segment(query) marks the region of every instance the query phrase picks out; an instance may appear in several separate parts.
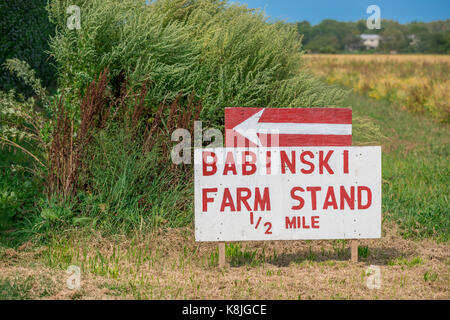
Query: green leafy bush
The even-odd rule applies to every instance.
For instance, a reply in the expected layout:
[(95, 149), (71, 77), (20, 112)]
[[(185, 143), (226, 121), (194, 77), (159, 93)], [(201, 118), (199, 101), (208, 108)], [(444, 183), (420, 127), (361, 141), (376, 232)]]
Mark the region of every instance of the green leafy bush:
[(17, 95), (13, 89), (7, 93), (0, 91), (0, 148), (7, 146), (16, 148), (31, 157), (37, 165), (33, 169), (37, 175), (39, 170), (46, 167), (46, 155), (45, 151), (49, 142), (52, 123), (51, 118), (52, 111), (50, 107), (52, 103), (45, 90), (42, 86), (40, 80), (35, 77), (35, 73), (26, 62), (15, 59), (7, 60), (5, 67), (13, 73), (33, 90), (35, 97), (31, 97), (27, 99), (21, 94)]
[(50, 23), (46, 9), (47, 0), (16, 0), (12, 1), (0, 1), (0, 90), (4, 91), (8, 91), (14, 88), (18, 92), (28, 95), (33, 93), (30, 88), (14, 75), (2, 68), (7, 59), (17, 58), (28, 63), (36, 72), (38, 77), (43, 80), (43, 84), (48, 87), (53, 86), (56, 80), (54, 75), (55, 70), (52, 66), (53, 61), (46, 52), (49, 49), (48, 42), (55, 29), (54, 25)]
[[(69, 91), (74, 100), (85, 89), (85, 84), (107, 66), (111, 70), (113, 90), (117, 92), (124, 79), (129, 79), (129, 86), (138, 86), (147, 80), (151, 85), (147, 99), (153, 104), (173, 101), (179, 92), (187, 94), (193, 91), (203, 103), (202, 119), (216, 125), (222, 125), (224, 108), (253, 106), (266, 107), (338, 106), (344, 95), (342, 90), (328, 87), (313, 77), (303, 67), (301, 40), (294, 27), (280, 22), (270, 24), (262, 13), (236, 4), (229, 4), (225, 1), (207, 0), (158, 0), (146, 5), (146, 1), (116, 0), (71, 1), (52, 0), (49, 6), (50, 17), (60, 28), (51, 43), (52, 55), (58, 63), (60, 85)], [(81, 30), (69, 30), (65, 27), (66, 7), (69, 3), (81, 6)]]
[(17, 94), (12, 90), (7, 93), (0, 91), (0, 224), (0, 230), (17, 228), (18, 224), (27, 219), (30, 214), (35, 212), (35, 205), (42, 196), (43, 185), (47, 170), (47, 152), (52, 130), (51, 111), (50, 107), (52, 99), (47, 96), (46, 91), (41, 85), (41, 81), (36, 78), (35, 73), (26, 62), (15, 59), (6, 61), (6, 68), (13, 73), (34, 92), (34, 97), (26, 98), (21, 94)]
[(142, 152), (141, 143), (130, 143), (133, 139), (124, 129), (114, 126), (106, 131), (101, 132), (92, 148), (91, 153), (96, 155), (90, 166), (90, 186), (86, 191), (78, 193), (81, 216), (86, 218), (86, 223), (94, 223), (104, 230), (112, 232), (128, 232), (141, 229), (153, 228), (162, 226), (179, 227), (191, 222), (193, 217), (191, 196), (193, 191), (191, 172), (187, 172), (170, 170), (169, 161), (162, 161), (160, 150), (155, 148), (149, 152)]
[(35, 179), (35, 175), (22, 168), (30, 165), (27, 157), (23, 157), (20, 153), (15, 153), (7, 148), (0, 149), (0, 150), (0, 232), (4, 230), (12, 230), (18, 227), (18, 223), (33, 212), (36, 200), (40, 195), (39, 179)]

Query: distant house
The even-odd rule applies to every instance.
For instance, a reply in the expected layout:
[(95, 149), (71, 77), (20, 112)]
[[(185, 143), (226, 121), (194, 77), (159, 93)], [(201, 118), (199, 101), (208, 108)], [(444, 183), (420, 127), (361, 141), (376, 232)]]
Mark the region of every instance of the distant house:
[(361, 34), (360, 37), (363, 43), (367, 50), (373, 49), (377, 49), (379, 46), (379, 45), (381, 38), (379, 35), (373, 34)]

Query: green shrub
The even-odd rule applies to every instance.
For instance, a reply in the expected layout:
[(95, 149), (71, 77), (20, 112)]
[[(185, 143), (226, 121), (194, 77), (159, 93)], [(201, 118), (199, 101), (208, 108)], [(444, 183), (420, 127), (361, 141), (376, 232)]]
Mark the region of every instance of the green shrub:
[(89, 218), (104, 230), (114, 232), (130, 232), (136, 230), (165, 226), (172, 227), (180, 227), (192, 222), (193, 215), (191, 198), (193, 190), (191, 172), (173, 171), (170, 167), (170, 159), (161, 160), (161, 152), (158, 148), (154, 148), (149, 152), (142, 152), (142, 144), (134, 140), (125, 129), (114, 125), (107, 130), (101, 132), (98, 136), (90, 151), (95, 157), (90, 165), (90, 173), (88, 179), (90, 185), (87, 190), (78, 194), (81, 216)]
[[(223, 124), (223, 111), (225, 107), (244, 107), (248, 106), (273, 107), (336, 106), (342, 102), (343, 91), (328, 87), (309, 74), (303, 67), (301, 40), (294, 27), (281, 22), (269, 23), (263, 14), (243, 6), (215, 0), (156, 0), (147, 5), (145, 1), (117, 0), (67, 1), (62, 0), (52, 0), (49, 6), (50, 16), (60, 29), (51, 43), (52, 54), (58, 63), (60, 85), (69, 91), (74, 99), (84, 90), (85, 84), (107, 66), (113, 78), (112, 84), (116, 92), (123, 78), (129, 79), (129, 85), (136, 86), (147, 80), (152, 84), (147, 99), (154, 104), (173, 100), (179, 92), (186, 94), (194, 91), (204, 106), (202, 118), (217, 126)], [(81, 30), (68, 30), (65, 26), (65, 7), (71, 3), (81, 6)]]
[(0, 90), (4, 91), (8, 91), (14, 88), (18, 92), (28, 95), (33, 93), (30, 88), (19, 79), (3, 68), (3, 64), (9, 59), (16, 58), (27, 62), (36, 72), (38, 77), (43, 80), (43, 84), (48, 87), (55, 84), (54, 69), (52, 66), (53, 61), (46, 52), (49, 48), (48, 43), (50, 37), (54, 32), (55, 26), (50, 23), (46, 9), (47, 0), (16, 0), (12, 1), (0, 1)]
[(78, 191), (75, 196), (62, 203), (55, 197), (42, 201), (39, 206), (39, 214), (35, 214), (25, 226), (23, 232), (44, 239), (50, 232), (68, 228), (87, 227), (101, 230), (107, 233), (131, 233), (138, 230), (145, 231), (160, 227), (181, 227), (193, 221), (193, 211), (191, 198), (193, 191), (191, 173), (183, 173), (159, 166), (161, 154), (157, 148), (144, 154), (139, 145), (130, 143), (132, 138), (127, 131), (113, 124), (109, 129), (101, 131), (87, 153), (92, 157), (92, 161), (89, 165), (89, 174), (81, 177), (81, 182), (86, 184), (86, 188)]
[(33, 172), (37, 175), (42, 175), (42, 169), (46, 168), (46, 150), (50, 139), (52, 123), (52, 105), (53, 99), (49, 98), (39, 79), (36, 78), (35, 73), (26, 62), (15, 59), (9, 59), (5, 64), (6, 68), (13, 73), (33, 90), (35, 97), (31, 97), (27, 99), (22, 94), (16, 94), (13, 89), (7, 93), (0, 91), (0, 150), (7, 146), (15, 148), (28, 156), (33, 160), (35, 165), (28, 170)]
[[(75, 131), (63, 99), (47, 97), (44, 90), (25, 62), (9, 61), (9, 66), (33, 88), (40, 97), (41, 107), (37, 111), (35, 98), (25, 99), (12, 91), (8, 94), (0, 92), (0, 145), (3, 149), (12, 148), (33, 161), (34, 165), (26, 169), (45, 186), (46, 196), (29, 197), (37, 204), (35, 209), (31, 210), (34, 214), (26, 217), (16, 235), (33, 235), (39, 237), (53, 230), (76, 226), (99, 226), (103, 229), (116, 232), (126, 232), (145, 227), (170, 226), (181, 226), (192, 220), (191, 208), (186, 199), (192, 195), (190, 171), (172, 166), (169, 157), (170, 131), (179, 126), (192, 129), (193, 117), (202, 109), (191, 99), (179, 99), (170, 106), (170, 113), (167, 117), (161, 113), (165, 107), (162, 103), (155, 113), (145, 113), (152, 121), (143, 121), (141, 115), (146, 105), (142, 99), (148, 90), (144, 86), (138, 94), (133, 91), (123, 92), (119, 101), (109, 97), (109, 91), (106, 87), (109, 73), (105, 70), (97, 79), (90, 84), (81, 102), (79, 130)], [(15, 188), (0, 188), (0, 227), (5, 229), (15, 222), (22, 205)], [(11, 172), (10, 164), (18, 162), (19, 157), (5, 159), (7, 173)], [(23, 183), (21, 178), (16, 183)], [(185, 101), (191, 109), (186, 108)]]
[[(33, 212), (35, 203), (35, 198), (39, 193), (39, 189), (31, 174), (23, 171), (14, 167), (4, 166), (8, 161), (8, 157), (12, 156), (12, 153), (2, 151), (2, 155), (0, 159), (0, 231), (7, 230), (16, 227), (18, 222), (32, 212)], [(14, 155), (16, 164), (18, 155)]]
[[(189, 92), (193, 82), (193, 76), (190, 71), (194, 68), (198, 55), (196, 44), (191, 40), (189, 31), (179, 23), (164, 24), (162, 16), (149, 13), (149, 9), (142, 8), (142, 1), (95, 0), (93, 1), (51, 1), (49, 8), (52, 19), (58, 23), (59, 28), (51, 43), (52, 54), (58, 62), (59, 86), (65, 93), (66, 98), (70, 102), (77, 103), (87, 84), (106, 68), (110, 71), (113, 93), (117, 93), (121, 89), (122, 81), (126, 78), (131, 87), (141, 85), (144, 81), (151, 82), (151, 89), (148, 94), (149, 103), (159, 104), (167, 99), (174, 99), (179, 91)], [(69, 30), (66, 26), (66, 7), (71, 4), (78, 4), (81, 8), (81, 30)]]

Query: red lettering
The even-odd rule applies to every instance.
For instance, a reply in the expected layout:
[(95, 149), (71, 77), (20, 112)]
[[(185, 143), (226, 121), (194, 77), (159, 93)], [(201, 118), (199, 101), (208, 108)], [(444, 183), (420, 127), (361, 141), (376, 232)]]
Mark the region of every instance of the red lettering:
[[(217, 165), (216, 167), (217, 158), (216, 154), (212, 152), (204, 152), (202, 153), (203, 171), (203, 176), (210, 176), (214, 175), (217, 171)], [(212, 157), (213, 158), (213, 162), (211, 163), (209, 163), (206, 161), (208, 157)], [(207, 170), (208, 166), (210, 168), (212, 168), (211, 172)]]
[(348, 150), (344, 150), (343, 154), (344, 158), (343, 156), (344, 161), (343, 166), (343, 172), (344, 174), (348, 174), (349, 172), (349, 152)]
[(333, 170), (331, 168), (328, 163), (329, 160), (334, 151), (333, 150), (329, 150), (327, 154), (324, 160), (324, 151), (319, 151), (319, 173), (322, 174), (323, 174), (323, 169), (325, 168), (327, 170), (329, 174), (334, 174)]
[(306, 220), (304, 216), (302, 218), (303, 225), (303, 229), (309, 229), (311, 228), (307, 225), (305, 220)]
[(345, 204), (346, 201), (347, 203), (347, 204), (351, 210), (354, 210), (355, 196), (355, 187), (350, 187), (350, 195), (347, 193), (344, 186), (340, 186), (340, 209), (343, 210), (344, 210)]
[(230, 192), (228, 188), (225, 188), (220, 211), (222, 212), (224, 211), (226, 207), (230, 207), (231, 212), (232, 211), (236, 211), (235, 208), (235, 206)]
[(292, 206), (292, 210), (299, 210), (303, 208), (305, 203), (304, 199), (302, 197), (295, 194), (296, 191), (304, 192), (305, 191), (303, 188), (299, 187), (295, 187), (291, 189), (291, 197), (294, 201), (295, 200), (299, 201), (299, 204), (295, 206)]
[(292, 174), (295, 174), (295, 151), (292, 151), (292, 157), (290, 161), (285, 151), (281, 151), (280, 153), (281, 167), (282, 174), (285, 174), (286, 170), (286, 164)]
[(324, 210), (328, 209), (329, 206), (333, 206), (333, 209), (337, 209), (338, 207), (335, 196), (334, 191), (334, 189), (331, 185), (328, 189), (325, 200), (323, 208)]
[(313, 229), (317, 229), (321, 228), (319, 226), (319, 216), (313, 216), (311, 220), (312, 222), (311, 226)]
[(288, 229), (296, 229), (296, 217), (292, 217), (291, 221), (288, 216), (287, 218), (286, 216), (285, 221), (285, 228)]
[(317, 200), (316, 193), (321, 190), (321, 187), (307, 187), (307, 191), (311, 192), (311, 196), (312, 210), (316, 210), (317, 208)]
[(311, 174), (314, 170), (314, 164), (311, 162), (306, 160), (305, 157), (305, 156), (309, 156), (312, 160), (314, 158), (314, 154), (310, 151), (304, 151), (306, 152), (302, 152), (300, 156), (300, 159), (302, 163), (309, 166), (311, 168), (307, 170), (301, 168), (301, 172), (304, 174)]
[(266, 154), (266, 172), (269, 176), (271, 173), (271, 151), (267, 151)]
[[(363, 186), (359, 186), (358, 189), (358, 209), (366, 209), (370, 207), (371, 205), (372, 198), (372, 194), (370, 188)], [(362, 191), (366, 191), (367, 193), (367, 202), (364, 206), (362, 203)]]
[[(301, 229), (301, 228), (305, 229), (309, 229), (313, 228), (314, 229), (318, 229), (320, 228), (319, 223), (319, 216), (313, 216), (309, 218), (304, 216), (295, 216), (297, 217), (288, 218), (290, 217), (285, 217), (285, 229)], [(312, 224), (308, 225), (307, 223), (307, 218), (308, 220), (310, 219)]]
[(255, 191), (255, 199), (254, 206), (256, 212), (258, 209), (258, 205), (262, 212), (263, 211), (269, 211), (271, 210), (270, 199), (269, 188), (267, 187), (263, 189), (265, 190), (264, 191), (262, 199), (261, 196), (259, 188), (256, 188)]
[(272, 234), (271, 227), (272, 229), (272, 223), (268, 222), (263, 225), (266, 227), (267, 227), (265, 234)]
[(228, 175), (228, 171), (232, 171), (233, 175), (237, 175), (237, 172), (234, 157), (232, 152), (227, 152), (226, 161), (224, 167), (223, 175)]
[[(251, 175), (255, 173), (257, 168), (256, 167), (255, 162), (256, 164), (256, 156), (254, 152), (248, 151), (244, 151), (242, 154), (242, 174), (245, 175)], [(249, 161), (247, 160), (247, 156), (251, 156), (251, 160)], [(249, 167), (250, 167), (250, 169), (246, 169)]]
[[(251, 208), (247, 201), (251, 196), (251, 192), (250, 189), (246, 188), (237, 188), (237, 211), (241, 211), (241, 203), (243, 203), (247, 210), (251, 212)], [(244, 196), (243, 194), (245, 191), (246, 195)]]
[(216, 192), (219, 190), (216, 188), (204, 188), (206, 189), (202, 189), (202, 200), (203, 206), (202, 208), (203, 212), (207, 212), (207, 203), (215, 201), (214, 200), (214, 198), (210, 198), (208, 197), (208, 193)]

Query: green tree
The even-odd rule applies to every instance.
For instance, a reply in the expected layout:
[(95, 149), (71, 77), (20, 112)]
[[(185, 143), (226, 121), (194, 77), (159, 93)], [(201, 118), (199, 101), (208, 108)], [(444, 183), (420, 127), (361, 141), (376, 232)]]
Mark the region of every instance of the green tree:
[(410, 52), (421, 53), (438, 53), (442, 54), (449, 53), (450, 20), (428, 22), (414, 22), (406, 24), (401, 24), (395, 21), (389, 20), (382, 20), (381, 29), (375, 29), (371, 30), (367, 29), (366, 20), (360, 20), (356, 22), (343, 22), (327, 19), (312, 27), (309, 22), (305, 21), (296, 23), (298, 33), (303, 36), (303, 45), (305, 49), (312, 52), (325, 53), (336, 53), (358, 50), (364, 50), (360, 37), (361, 34), (377, 34), (381, 36), (380, 46), (374, 52), (387, 52), (394, 51), (406, 53)]
[(403, 30), (402, 26), (396, 22), (390, 21), (389, 22), (385, 22), (386, 26), (382, 30), (380, 34), (382, 38), (380, 42), (380, 50), (386, 52), (394, 51), (401, 52), (405, 51), (409, 44), (407, 36)]
[(316, 26), (309, 26), (307, 22), (303, 22), (296, 25), (299, 32), (307, 32), (303, 40), (305, 49), (313, 52), (326, 53), (336, 53), (360, 47), (359, 46), (359, 32), (356, 23), (351, 23), (341, 22), (330, 19), (326, 19)]

